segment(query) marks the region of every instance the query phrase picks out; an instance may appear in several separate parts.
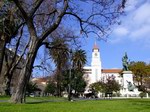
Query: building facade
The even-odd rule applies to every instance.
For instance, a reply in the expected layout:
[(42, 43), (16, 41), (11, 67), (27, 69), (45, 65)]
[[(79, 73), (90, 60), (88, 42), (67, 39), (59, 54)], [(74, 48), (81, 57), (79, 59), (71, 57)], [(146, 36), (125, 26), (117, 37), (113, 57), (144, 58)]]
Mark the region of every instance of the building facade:
[(87, 82), (87, 88), (85, 89), (88, 89), (89, 85), (96, 82), (101, 81), (105, 81), (109, 78), (107, 77), (114, 77), (117, 82), (121, 85), (120, 94), (122, 96), (138, 96), (139, 94), (139, 90), (138, 92), (137, 88), (132, 91), (128, 91), (128, 86), (127, 88), (128, 82), (131, 82), (133, 85), (133, 75), (131, 71), (130, 71), (127, 73), (123, 73), (122, 69), (106, 69), (102, 68), (101, 62), (100, 51), (100, 50), (96, 43), (95, 43), (92, 50), (92, 53), (91, 66), (85, 66), (84, 68), (84, 72), (85, 72), (84, 76)]

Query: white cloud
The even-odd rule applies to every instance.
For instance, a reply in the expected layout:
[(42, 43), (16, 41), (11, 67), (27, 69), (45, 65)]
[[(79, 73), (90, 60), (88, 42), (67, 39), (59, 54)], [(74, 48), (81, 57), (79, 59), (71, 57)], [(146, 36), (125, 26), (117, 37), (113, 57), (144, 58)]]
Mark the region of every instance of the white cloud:
[(134, 31), (130, 33), (130, 38), (133, 40), (143, 39), (146, 38), (150, 38), (149, 36), (150, 30), (150, 25), (146, 25), (142, 27), (138, 29), (137, 29)]
[(124, 27), (119, 27), (115, 29), (114, 28), (114, 32), (113, 30), (114, 34), (121, 36), (123, 36), (127, 35), (129, 31), (127, 31), (129, 30)]
[[(136, 42), (134, 41), (143, 42), (141, 43), (146, 42), (143, 44), (149, 44), (150, 42), (150, 35), (149, 37), (150, 29), (150, 1), (148, 0), (147, 1), (143, 0), (143, 2), (142, 2), (139, 0), (131, 0), (131, 5), (129, 9), (128, 8), (127, 16), (122, 18), (122, 25), (119, 26), (115, 29), (114, 30), (112, 36), (113, 34), (113, 43), (115, 42), (119, 42), (124, 41), (124, 38), (128, 38), (128, 40), (132, 41)], [(132, 5), (133, 3), (133, 7)]]
[(137, 23), (136, 24), (140, 25), (143, 24), (149, 23), (150, 25), (150, 19), (149, 21), (150, 15), (150, 11), (149, 13), (150, 9), (150, 3), (146, 3), (144, 4), (135, 11), (134, 14), (133, 21)]
[(127, 0), (125, 11), (131, 11), (137, 8), (136, 7), (136, 6), (138, 2), (137, 0)]

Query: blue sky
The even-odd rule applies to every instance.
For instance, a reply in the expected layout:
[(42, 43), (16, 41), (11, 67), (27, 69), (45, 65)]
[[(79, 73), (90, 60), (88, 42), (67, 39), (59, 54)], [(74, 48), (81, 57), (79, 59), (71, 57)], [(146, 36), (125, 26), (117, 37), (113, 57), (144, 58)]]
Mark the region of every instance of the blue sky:
[[(97, 45), (99, 46), (101, 55), (102, 67), (105, 68), (122, 68), (122, 62), (121, 60), (125, 52), (127, 52), (129, 60), (132, 61), (144, 61), (148, 63), (150, 63), (150, 52), (149, 54), (150, 48), (150, 1), (148, 0), (128, 0), (125, 11), (126, 11), (126, 16), (121, 17), (121, 25), (112, 27), (113, 32), (109, 35), (109, 37), (106, 42), (102, 40), (101, 41), (97, 41)], [(87, 65), (90, 65), (91, 61), (91, 56), (92, 50), (95, 40), (96, 37), (94, 35), (90, 35), (89, 38), (84, 39), (82, 43), (83, 47), (82, 48), (86, 50), (88, 59), (88, 61)]]
[[(103, 68), (122, 68), (122, 58), (125, 52), (127, 52), (129, 60), (132, 61), (143, 61), (149, 63), (150, 63), (150, 52), (149, 54), (150, 48), (150, 21), (150, 0), (128, 0), (125, 11), (127, 16), (123, 16), (119, 19), (121, 19), (121, 25), (116, 25), (112, 27), (113, 32), (110, 34), (108, 40), (107, 38), (107, 42), (102, 40), (96, 40), (97, 36), (91, 34), (87, 39), (86, 37), (81, 39), (82, 45), (81, 44), (82, 48), (86, 51), (87, 55), (87, 59), (88, 61), (86, 66), (90, 66), (91, 63), (92, 49), (95, 42), (96, 41), (98, 46), (99, 46), (101, 55), (102, 67)], [(46, 71), (39, 72), (41, 71), (36, 70), (35, 71), (34, 75), (37, 76), (45, 76), (46, 73), (43, 73)], [(73, 23), (71, 22), (75, 28), (75, 33), (80, 33), (77, 31), (79, 27), (78, 24)], [(51, 67), (48, 69), (53, 70), (54, 66), (51, 61)], [(41, 51), (38, 57), (43, 56), (43, 50)], [(39, 58), (34, 62), (38, 62), (34, 64), (39, 64)], [(67, 21), (69, 25), (71, 23)]]

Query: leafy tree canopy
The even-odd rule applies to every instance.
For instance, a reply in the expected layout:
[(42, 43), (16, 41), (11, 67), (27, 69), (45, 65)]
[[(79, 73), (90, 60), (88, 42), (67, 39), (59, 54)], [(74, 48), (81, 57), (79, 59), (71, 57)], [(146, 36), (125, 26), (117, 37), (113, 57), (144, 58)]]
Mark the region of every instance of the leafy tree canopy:
[(110, 77), (105, 81), (101, 81), (94, 83), (90, 85), (91, 90), (93, 90), (97, 92), (107, 93), (111, 93), (119, 91), (121, 86), (120, 85), (115, 79), (116, 78)]
[(145, 89), (150, 87), (149, 85), (150, 75), (150, 64), (144, 63), (146, 62), (140, 61), (136, 62), (132, 61), (131, 63), (130, 61), (129, 69), (133, 72), (134, 76), (134, 80), (137, 81), (135, 83), (140, 91), (145, 91), (147, 90)]

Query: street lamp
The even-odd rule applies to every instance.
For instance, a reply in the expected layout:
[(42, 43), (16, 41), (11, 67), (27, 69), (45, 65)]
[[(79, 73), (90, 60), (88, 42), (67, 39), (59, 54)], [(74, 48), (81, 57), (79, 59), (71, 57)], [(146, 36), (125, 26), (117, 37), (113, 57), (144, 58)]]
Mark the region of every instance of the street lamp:
[(77, 90), (76, 92), (77, 86), (77, 76), (75, 76), (75, 96), (76, 94)]
[(68, 100), (71, 101), (71, 75), (72, 63), (72, 48), (69, 53), (71, 54), (69, 54), (70, 58), (70, 63), (69, 74), (69, 78), (68, 91)]

